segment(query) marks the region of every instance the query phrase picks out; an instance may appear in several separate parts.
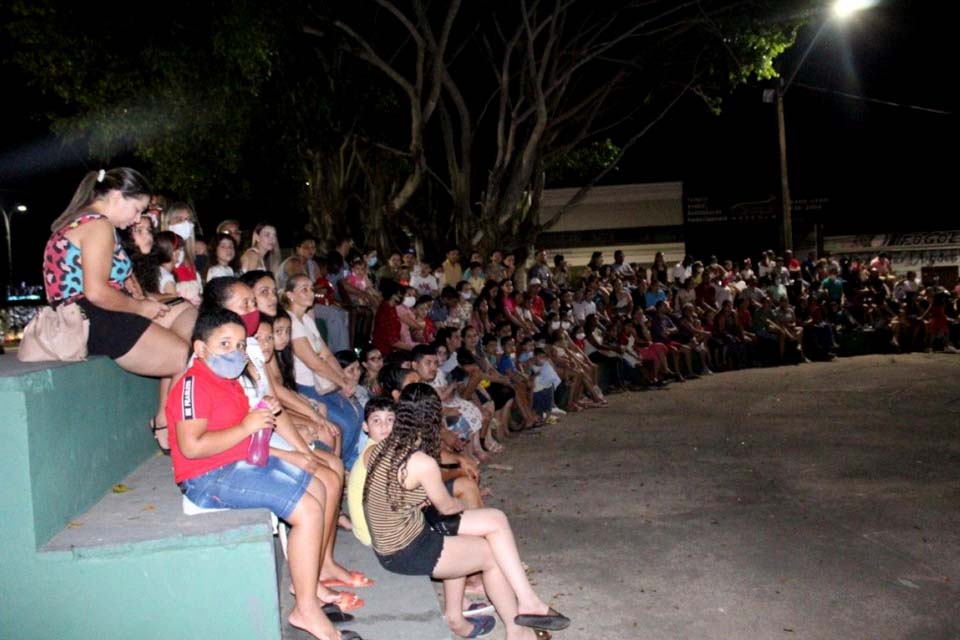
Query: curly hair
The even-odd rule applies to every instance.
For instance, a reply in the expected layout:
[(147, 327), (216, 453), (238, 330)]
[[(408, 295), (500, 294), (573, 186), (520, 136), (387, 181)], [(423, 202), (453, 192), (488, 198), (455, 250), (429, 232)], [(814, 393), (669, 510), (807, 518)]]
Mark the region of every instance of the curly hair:
[(440, 399), (436, 392), (430, 385), (423, 383), (413, 383), (405, 387), (395, 408), (396, 419), (391, 433), (372, 457), (368, 466), (367, 482), (364, 487), (365, 502), (376, 470), (382, 463), (388, 465), (386, 494), (389, 503), (394, 510), (399, 509), (405, 492), (404, 484), (407, 474), (407, 462), (412, 454), (420, 451), (440, 462), (440, 428), (442, 420), (442, 407)]

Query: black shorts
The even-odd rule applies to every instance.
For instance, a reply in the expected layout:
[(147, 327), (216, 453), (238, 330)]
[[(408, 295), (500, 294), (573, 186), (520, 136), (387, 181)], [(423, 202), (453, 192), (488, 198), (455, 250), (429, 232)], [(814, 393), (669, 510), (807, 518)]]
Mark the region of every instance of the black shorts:
[(404, 548), (390, 555), (384, 555), (376, 554), (381, 566), (388, 571), (398, 574), (416, 576), (432, 576), (442, 551), (444, 542), (444, 536), (435, 532), (428, 526), (424, 527), (420, 534)]
[(493, 401), (496, 409), (498, 410), (502, 408), (510, 401), (514, 399), (515, 393), (513, 389), (506, 385), (492, 381), (486, 390)]
[(97, 306), (90, 302), (85, 298), (81, 298), (77, 302), (90, 323), (89, 336), (87, 344), (89, 355), (104, 355), (114, 359), (120, 358), (129, 352), (152, 323), (149, 319), (135, 314), (107, 310)]

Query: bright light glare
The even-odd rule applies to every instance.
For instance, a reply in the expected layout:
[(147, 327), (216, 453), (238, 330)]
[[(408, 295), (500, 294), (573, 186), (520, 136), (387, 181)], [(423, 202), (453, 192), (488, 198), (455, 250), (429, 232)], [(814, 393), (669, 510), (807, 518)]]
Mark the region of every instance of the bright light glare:
[(28, 209), (26, 205), (17, 205), (15, 209), (19, 212), (26, 212)]
[(858, 11), (868, 8), (874, 4), (876, 0), (835, 0), (832, 6), (832, 12), (835, 18), (842, 20), (847, 18)]

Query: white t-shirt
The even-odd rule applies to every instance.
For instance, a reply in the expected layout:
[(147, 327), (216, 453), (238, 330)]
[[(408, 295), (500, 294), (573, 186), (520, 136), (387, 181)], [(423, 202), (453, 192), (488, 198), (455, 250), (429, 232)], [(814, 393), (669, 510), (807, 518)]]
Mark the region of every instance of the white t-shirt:
[(265, 368), (265, 357), (259, 344), (256, 337), (247, 337), (246, 342), (246, 354), (250, 362), (256, 370), (259, 380), (254, 382), (246, 376), (241, 376), (240, 381), (248, 400), (251, 409), (255, 407), (265, 396), (270, 394), (269, 380)]
[(575, 319), (580, 323), (583, 323), (588, 315), (596, 313), (596, 304), (592, 301), (573, 302), (572, 307)]
[(174, 277), (172, 273), (164, 268), (160, 266), (159, 270), (159, 274), (160, 272), (158, 285), (160, 293), (164, 292), (165, 288), (167, 284), (173, 284), (176, 288), (176, 282)]
[[(306, 322), (300, 319), (294, 314), (290, 312), (291, 326), (291, 340), (305, 337), (316, 354), (326, 346), (315, 323), (311, 321), (308, 315), (303, 315)], [(319, 394), (325, 394), (335, 389), (337, 385), (333, 382), (315, 374), (300, 358), (294, 356), (294, 368), (295, 380), (298, 385), (313, 386)]]
[(234, 276), (234, 272), (231, 267), (227, 266), (214, 265), (209, 268), (207, 272), (206, 281), (208, 282), (213, 279), (219, 277), (225, 277)]
[(410, 286), (416, 289), (420, 295), (429, 295), (434, 296), (437, 292), (439, 287), (437, 279), (432, 273), (427, 276), (423, 276), (417, 273), (412, 275), (410, 281)]
[(682, 262), (679, 262), (673, 267), (672, 274), (672, 278), (677, 281), (682, 285), (686, 279), (692, 276), (692, 266), (684, 266)]

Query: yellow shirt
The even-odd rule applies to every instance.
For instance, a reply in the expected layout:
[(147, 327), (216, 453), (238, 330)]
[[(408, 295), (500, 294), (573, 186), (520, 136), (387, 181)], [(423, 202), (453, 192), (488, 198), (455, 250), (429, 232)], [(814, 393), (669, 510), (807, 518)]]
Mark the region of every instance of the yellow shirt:
[(460, 265), (451, 263), (449, 260), (445, 260), (442, 265), (444, 273), (443, 280), (441, 286), (447, 285), (455, 287), (462, 279), (462, 269)]
[(347, 498), (349, 515), (351, 520), (353, 535), (363, 544), (369, 547), (372, 543), (363, 508), (363, 493), (367, 475), (367, 469), (364, 460), (365, 453), (378, 443), (370, 439), (356, 461), (349, 475), (347, 490)]

